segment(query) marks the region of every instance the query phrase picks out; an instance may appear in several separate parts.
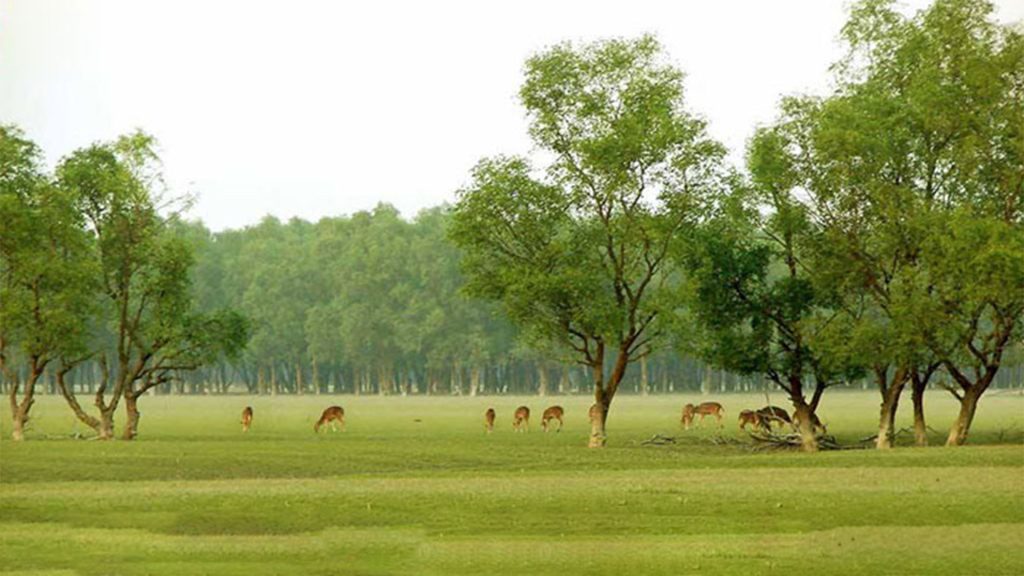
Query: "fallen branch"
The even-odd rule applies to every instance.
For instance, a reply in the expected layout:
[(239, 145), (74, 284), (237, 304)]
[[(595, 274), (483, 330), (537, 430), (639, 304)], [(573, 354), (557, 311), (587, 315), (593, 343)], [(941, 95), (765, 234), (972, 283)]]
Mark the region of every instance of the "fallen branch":
[[(787, 434), (778, 434), (761, 430), (762, 431), (748, 431), (748, 435), (755, 441), (755, 450), (792, 449), (797, 449), (802, 447), (803, 441), (801, 435), (795, 433)], [(839, 450), (851, 448), (859, 448), (859, 446), (851, 446), (845, 447), (839, 444), (835, 437), (830, 435), (822, 435), (816, 437), (817, 443), (820, 450)]]
[(659, 434), (655, 434), (649, 439), (642, 442), (641, 441), (641, 445), (660, 445), (675, 444), (676, 442), (675, 437), (665, 436)]

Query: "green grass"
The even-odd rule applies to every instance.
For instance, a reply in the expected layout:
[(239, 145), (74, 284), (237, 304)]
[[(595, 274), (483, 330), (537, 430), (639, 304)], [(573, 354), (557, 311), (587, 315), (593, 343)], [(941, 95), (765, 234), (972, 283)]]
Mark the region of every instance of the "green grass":
[[(72, 431), (82, 431), (60, 399), (43, 397), (36, 406), (28, 442), (11, 443), (9, 413), (0, 423), (0, 574), (445, 574), (846, 574), (1022, 574), (1024, 565), (1024, 396), (1004, 394), (983, 398), (969, 446), (956, 449), (903, 447), (883, 453), (865, 449), (822, 453), (750, 453), (743, 445), (715, 445), (706, 440), (718, 434), (742, 440), (734, 421), (740, 409), (764, 404), (762, 397), (722, 395), (727, 427), (679, 431), (677, 413), (687, 397), (620, 397), (613, 408), (608, 449), (586, 449), (588, 398), (391, 398), (357, 397), (251, 398), (143, 398), (141, 437), (136, 443), (69, 440)], [(829, 393), (821, 412), (831, 431), (847, 444), (872, 433), (879, 399), (870, 393)], [(511, 432), (511, 411), (521, 402), (533, 407), (535, 421), (547, 403), (566, 406), (566, 430), (543, 435), (536, 420), (529, 435)], [(935, 392), (927, 400), (933, 443), (940, 444), (957, 408), (951, 400)], [(333, 402), (347, 407), (348, 432), (314, 434), (311, 427), (320, 410)], [(242, 436), (237, 420), (246, 403), (255, 407), (254, 431)], [(492, 404), (498, 411), (498, 428), (492, 436), (483, 434), (482, 411)], [(678, 445), (652, 447), (639, 444), (654, 433), (676, 435)], [(901, 427), (910, 420), (908, 405), (901, 408)]]

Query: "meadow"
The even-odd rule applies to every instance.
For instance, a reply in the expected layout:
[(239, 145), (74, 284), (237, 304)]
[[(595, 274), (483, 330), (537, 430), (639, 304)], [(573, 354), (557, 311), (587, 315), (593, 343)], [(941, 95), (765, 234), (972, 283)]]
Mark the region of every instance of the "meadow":
[[(83, 431), (59, 397), (42, 397), (35, 407), (27, 442), (10, 442), (10, 414), (4, 410), (0, 446), (0, 574), (179, 574), (184, 575), (349, 574), (816, 574), (1024, 574), (1024, 396), (1004, 392), (984, 398), (968, 446), (829, 451), (811, 455), (793, 452), (753, 452), (735, 424), (739, 409), (763, 405), (763, 396), (723, 395), (726, 423), (683, 432), (678, 423), (680, 405), (699, 396), (619, 396), (611, 411), (607, 449), (587, 450), (587, 397), (169, 397), (144, 397), (139, 439), (133, 442), (72, 439)], [(820, 414), (841, 442), (849, 444), (874, 432), (879, 397), (869, 392), (827, 393)], [(939, 391), (926, 399), (933, 444), (940, 444), (957, 406)], [(314, 433), (311, 427), (322, 409), (334, 402), (347, 408), (347, 431)], [(550, 403), (566, 407), (566, 427), (561, 433), (542, 433), (538, 415)], [(530, 433), (512, 433), (511, 412), (522, 403), (534, 411)], [(247, 403), (256, 410), (252, 432), (242, 435), (238, 414)], [(499, 411), (496, 431), (485, 435), (482, 414), (489, 405)], [(677, 438), (675, 445), (643, 446), (655, 432)], [(900, 411), (899, 427), (911, 423), (909, 399)], [(736, 443), (712, 442), (719, 435)]]

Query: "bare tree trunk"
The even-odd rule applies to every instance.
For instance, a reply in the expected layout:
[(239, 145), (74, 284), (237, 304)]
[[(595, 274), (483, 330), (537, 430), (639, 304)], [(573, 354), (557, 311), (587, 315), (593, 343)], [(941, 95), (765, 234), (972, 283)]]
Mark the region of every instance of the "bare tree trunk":
[(603, 390), (599, 387), (595, 392), (595, 402), (590, 409), (589, 416), (591, 424), (591, 432), (588, 447), (593, 448), (601, 448), (605, 446), (607, 441), (606, 424), (609, 405)]
[(56, 377), (58, 388), (75, 415), (85, 425), (98, 432), (100, 427), (100, 420), (85, 412), (77, 400), (77, 398), (64, 380), (67, 370), (57, 370)]
[(101, 410), (100, 424), (98, 430), (98, 437), (102, 440), (109, 440), (113, 438), (114, 434), (114, 415), (115, 409), (112, 407), (107, 409)]
[(548, 395), (548, 376), (546, 367), (543, 362), (538, 362), (537, 366), (538, 380), (538, 396), (542, 397)]
[(793, 418), (794, 425), (801, 437), (801, 449), (806, 452), (816, 452), (819, 450), (813, 423), (813, 413), (807, 404), (801, 402), (796, 407)]
[(965, 391), (960, 400), (961, 407), (957, 418), (951, 428), (947, 439), (946, 446), (958, 446), (962, 445), (966, 442), (969, 430), (975, 414), (980, 394), (977, 387), (973, 387)]
[(304, 385), (302, 371), (302, 366), (300, 361), (295, 361), (295, 377), (296, 395), (304, 395)]
[(35, 388), (45, 366), (40, 366), (36, 358), (33, 358), (31, 371), (28, 379), (25, 383), (21, 401), (18, 401), (17, 396), (19, 386), (16, 379), (12, 381), (9, 396), (10, 406), (12, 414), (12, 439), (16, 441), (24, 440), (25, 425), (29, 420), (29, 412), (35, 401), (34, 398)]
[(640, 383), (641, 393), (644, 397), (649, 395), (649, 386), (648, 373), (647, 358), (645, 354), (640, 360)]
[(915, 373), (912, 382), (912, 394), (914, 418), (915, 445), (920, 446), (928, 446), (927, 427), (924, 412), (924, 393), (928, 382)]
[(900, 367), (893, 376), (892, 382), (887, 385), (887, 372), (884, 368), (877, 371), (876, 375), (883, 399), (881, 406), (879, 430), (876, 442), (876, 449), (888, 449), (892, 447), (895, 428), (895, 418), (900, 398), (906, 383), (906, 371)]
[(127, 418), (125, 427), (122, 434), (122, 440), (132, 440), (136, 438), (140, 416), (137, 405), (137, 395), (134, 393), (126, 392), (124, 397), (126, 414)]

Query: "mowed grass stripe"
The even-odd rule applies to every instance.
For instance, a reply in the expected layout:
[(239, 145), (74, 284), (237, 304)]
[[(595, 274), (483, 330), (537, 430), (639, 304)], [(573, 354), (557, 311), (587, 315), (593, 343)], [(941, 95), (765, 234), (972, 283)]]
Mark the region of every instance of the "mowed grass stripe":
[[(1024, 574), (1024, 397), (997, 394), (983, 403), (969, 447), (846, 451), (814, 454), (752, 453), (741, 445), (719, 446), (707, 441), (719, 435), (745, 441), (733, 419), (740, 408), (764, 403), (758, 396), (725, 396), (727, 426), (680, 431), (677, 420), (682, 397), (623, 397), (613, 416), (609, 449), (585, 449), (587, 398), (144, 398), (142, 436), (138, 442), (98, 442), (42, 438), (67, 434), (74, 426), (59, 398), (41, 397), (32, 440), (19, 444), (0, 439), (0, 574), (406, 574), (815, 574)], [(829, 397), (827, 417), (831, 430), (848, 442), (873, 433), (878, 404), (877, 395), (849, 393)], [(562, 434), (512, 434), (510, 409), (522, 402), (537, 411), (556, 403), (567, 407), (567, 428)], [(351, 415), (347, 433), (313, 435), (312, 423), (323, 405), (341, 403)], [(951, 418), (956, 406), (935, 396), (928, 413), (934, 427)], [(490, 405), (498, 406), (500, 427), (491, 435), (483, 434), (483, 410)], [(253, 431), (244, 436), (237, 421), (244, 404), (257, 407)], [(677, 445), (652, 447), (641, 443), (655, 433), (674, 434)], [(9, 431), (9, 415), (4, 414), (0, 426)]]

